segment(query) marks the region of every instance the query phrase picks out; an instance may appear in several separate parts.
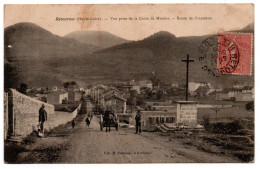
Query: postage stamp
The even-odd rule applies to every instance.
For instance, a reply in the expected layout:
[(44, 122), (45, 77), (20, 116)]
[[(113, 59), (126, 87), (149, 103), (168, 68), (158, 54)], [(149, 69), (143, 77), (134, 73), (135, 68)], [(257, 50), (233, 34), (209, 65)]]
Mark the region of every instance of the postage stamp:
[(251, 75), (252, 69), (252, 33), (223, 33), (221, 34), (215, 35), (208, 38), (203, 41), (199, 49), (202, 55), (198, 60), (206, 63), (202, 68), (207, 73), (219, 78), (219, 75), (229, 74), (236, 75)]
[(248, 33), (223, 33), (218, 36), (218, 60), (217, 65), (218, 73), (223, 74), (229, 74), (246, 75), (250, 75), (251, 73), (252, 66), (251, 62), (252, 56), (252, 34)]
[(255, 157), (255, 97), (254, 48), (253, 37), (255, 30), (255, 8), (253, 3), (209, 4), (176, 4), (167, 4), (22, 4), (4, 4), (3, 68), (3, 105), (4, 151), (2, 161), (7, 164), (85, 164), (168, 163), (255, 163)]

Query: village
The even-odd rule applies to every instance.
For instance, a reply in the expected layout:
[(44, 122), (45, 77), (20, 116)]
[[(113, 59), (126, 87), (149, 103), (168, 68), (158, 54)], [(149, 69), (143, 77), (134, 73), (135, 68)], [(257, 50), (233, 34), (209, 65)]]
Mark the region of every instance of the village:
[(255, 130), (257, 126), (255, 109), (256, 91), (255, 21), (255, 3), (240, 3), (194, 4), (190, 3), (180, 4), (169, 3), (147, 4), (138, 3), (120, 4), (114, 3), (102, 4), (96, 3), (92, 4), (86, 3), (80, 4), (4, 4), (3, 41), (3, 137), (3, 163), (7, 166), (28, 166), (22, 164), (67, 164), (100, 164), (138, 164), (207, 163), (220, 163), (228, 167), (227, 163), (256, 163), (257, 137)]
[[(188, 82), (188, 96), (185, 102), (185, 85), (180, 85), (177, 83), (168, 83), (163, 82), (153, 73), (149, 79), (136, 81), (132, 80), (126, 82), (109, 84), (91, 84), (84, 88), (80, 86), (74, 81), (66, 82), (62, 86), (54, 86), (43, 88), (36, 88), (32, 87), (28, 88), (26, 84), (21, 84), (19, 89), (9, 89), (5, 94), (5, 138), (7, 147), (14, 144), (24, 144), (24, 139), (36, 131), (38, 124), (38, 111), (43, 103), (48, 114), (48, 120), (45, 127), (46, 132), (50, 132), (64, 125), (70, 125), (72, 120), (80, 118), (80, 123), (84, 122), (84, 118), (88, 116), (94, 116), (96, 130), (102, 130), (100, 118), (108, 109), (117, 116), (119, 123), (119, 130), (135, 130), (135, 116), (139, 110), (141, 114), (141, 128), (143, 132), (150, 133), (158, 133), (171, 134), (169, 136), (177, 132), (178, 138), (180, 133), (185, 134), (181, 138), (189, 137), (195, 133), (201, 133), (205, 142), (214, 142), (215, 146), (220, 147), (240, 160), (245, 161), (250, 161), (253, 157), (252, 149), (254, 137), (254, 90), (253, 86), (241, 85), (235, 85), (231, 88), (215, 88), (206, 82)], [(210, 135), (214, 134), (215, 140), (210, 136), (206, 138), (207, 133)], [(226, 142), (220, 141), (228, 138), (230, 143)], [(214, 154), (218, 153), (212, 150), (207, 150)], [(231, 152), (232, 146), (236, 147)], [(235, 143), (239, 139), (240, 144)], [(127, 154), (122, 151), (121, 154)], [(241, 148), (246, 150), (240, 151)]]

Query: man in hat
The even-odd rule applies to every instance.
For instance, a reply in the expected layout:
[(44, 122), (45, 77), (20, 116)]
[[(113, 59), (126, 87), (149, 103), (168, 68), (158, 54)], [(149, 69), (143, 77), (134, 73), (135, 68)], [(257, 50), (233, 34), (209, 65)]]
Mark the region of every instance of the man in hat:
[(141, 133), (141, 117), (140, 110), (138, 110), (135, 118), (136, 124), (136, 133), (135, 134), (139, 133), (137, 132)]
[(111, 116), (110, 118), (112, 111), (111, 113), (111, 109), (112, 108), (108, 107), (104, 115), (104, 119), (106, 128), (106, 132), (109, 131), (110, 133), (110, 129), (111, 125), (110, 127), (111, 123)]
[(42, 106), (39, 110), (39, 121), (41, 132), (44, 133), (44, 122), (47, 121), (47, 113), (45, 109), (44, 110), (45, 106), (43, 103)]

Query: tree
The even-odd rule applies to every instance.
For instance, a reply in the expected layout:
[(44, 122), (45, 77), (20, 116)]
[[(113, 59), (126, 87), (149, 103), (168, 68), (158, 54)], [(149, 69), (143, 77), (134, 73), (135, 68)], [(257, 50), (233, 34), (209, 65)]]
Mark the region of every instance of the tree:
[(254, 111), (254, 102), (249, 102), (251, 103), (247, 103), (246, 106), (246, 110), (250, 111)]
[(216, 117), (217, 122), (218, 120), (218, 113), (222, 108), (223, 110), (223, 106), (221, 105), (212, 105), (212, 108), (211, 109), (215, 111)]
[(156, 94), (156, 99), (158, 100), (162, 99), (163, 95), (163, 91), (162, 90), (158, 90)]
[(74, 81), (70, 81), (72, 82), (69, 84), (73, 85), (77, 85), (78, 84)]
[(207, 116), (203, 116), (203, 124), (206, 130), (208, 130), (210, 128), (210, 124), (209, 117)]
[(68, 88), (70, 84), (70, 82), (67, 82), (63, 83), (64, 88)]
[(150, 76), (150, 80), (152, 83), (153, 88), (156, 87), (158, 87), (160, 83), (160, 81), (154, 74), (151, 78)]
[(21, 93), (26, 94), (27, 92), (27, 88), (28, 90), (27, 84), (21, 83), (20, 85), (20, 89), (19, 90)]

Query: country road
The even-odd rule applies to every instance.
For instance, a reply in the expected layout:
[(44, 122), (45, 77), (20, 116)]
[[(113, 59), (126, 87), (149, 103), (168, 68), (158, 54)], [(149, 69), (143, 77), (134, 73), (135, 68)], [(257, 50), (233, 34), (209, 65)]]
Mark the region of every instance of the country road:
[(96, 117), (94, 117), (91, 124), (90, 129), (86, 127), (84, 122), (80, 122), (78, 131), (72, 136), (75, 138), (72, 146), (68, 153), (66, 153), (58, 159), (58, 162), (63, 163), (128, 163), (132, 162), (137, 163), (164, 162), (180, 162), (185, 160), (187, 162), (192, 162), (192, 160), (187, 159), (172, 152), (166, 149), (162, 149), (161, 146), (149, 139), (143, 137), (139, 135), (134, 134), (134, 130), (121, 129), (117, 133), (113, 127), (111, 132), (100, 131), (98, 121)]
[(208, 163), (213, 162), (239, 162), (239, 160), (234, 158), (231, 156), (226, 156), (207, 152), (199, 150), (196, 148), (182, 143), (163, 135), (158, 132), (144, 132), (140, 134), (134, 134), (134, 129), (120, 128), (118, 132), (113, 128), (112, 128), (111, 132), (100, 131), (98, 118), (95, 115), (92, 120), (89, 129), (85, 124), (86, 114), (80, 114), (76, 119), (76, 126), (74, 130), (69, 123), (59, 127), (50, 132), (45, 138), (37, 138), (34, 143), (25, 146), (23, 151), (18, 155), (14, 162), (15, 163), (153, 163), (192, 163), (197, 162), (201, 163), (206, 162)]

